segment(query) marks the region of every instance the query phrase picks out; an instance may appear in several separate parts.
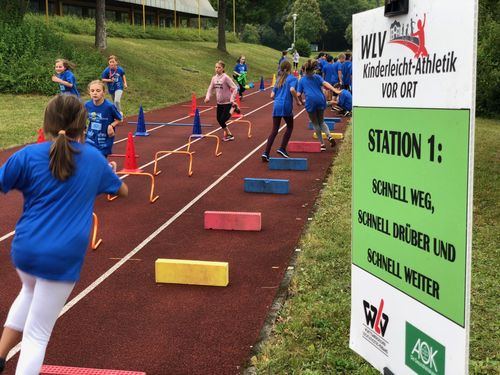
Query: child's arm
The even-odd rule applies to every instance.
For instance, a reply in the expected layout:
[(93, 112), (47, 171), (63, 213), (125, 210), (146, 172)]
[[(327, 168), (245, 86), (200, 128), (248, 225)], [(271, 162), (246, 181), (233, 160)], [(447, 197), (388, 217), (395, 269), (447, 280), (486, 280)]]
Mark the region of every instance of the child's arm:
[(72, 88), (73, 86), (73, 84), (67, 81), (65, 81), (59, 78), (55, 75), (52, 76), (52, 81), (56, 83), (59, 83), (69, 88)]
[(122, 75), (124, 87), (125, 89), (128, 88), (126, 77), (125, 75)]
[(337, 95), (339, 95), (341, 91), (341, 90), (334, 88), (331, 84), (326, 81), (324, 81), (323, 84), (323, 86), (335, 93)]
[(114, 121), (110, 124), (108, 126), (107, 133), (109, 137), (113, 137), (115, 134), (115, 127), (121, 123), (122, 121), (122, 119), (114, 119)]
[(294, 98), (295, 98), (297, 105), (303, 105), (303, 102), (301, 96), (298, 95), (294, 87), (291, 87), (290, 90), (291, 93)]
[(120, 197), (124, 197), (128, 196), (128, 187), (123, 181), (116, 195)]
[(208, 103), (210, 101), (210, 97), (212, 94), (212, 92), (214, 84), (214, 80), (212, 77), (212, 79), (209, 86), (207, 90), (206, 96), (204, 100), (205, 103)]

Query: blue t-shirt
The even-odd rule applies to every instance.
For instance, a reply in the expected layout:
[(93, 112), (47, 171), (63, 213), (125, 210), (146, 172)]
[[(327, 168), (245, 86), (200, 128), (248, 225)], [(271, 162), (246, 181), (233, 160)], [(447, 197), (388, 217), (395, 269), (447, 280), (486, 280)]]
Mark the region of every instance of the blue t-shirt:
[(352, 65), (351, 61), (345, 61), (342, 65), (341, 71), (342, 69), (342, 74), (343, 84), (346, 85), (351, 85)]
[(106, 99), (101, 105), (96, 106), (91, 99), (85, 103), (88, 115), (86, 142), (97, 148), (106, 157), (112, 153), (112, 148), (114, 140), (114, 137), (109, 137), (107, 131), (109, 125), (116, 119), (122, 120), (122, 116), (113, 103)]
[(57, 75), (57, 77), (63, 80), (72, 84), (73, 86), (70, 88), (60, 83), (59, 85), (60, 87), (61, 94), (71, 94), (80, 97), (80, 94), (77, 88), (76, 78), (75, 77), (71, 70), (66, 70), (60, 74)]
[(282, 56), (279, 60), (278, 65), (278, 70), (280, 70), (281, 63), (285, 60), (288, 60), (286, 56)]
[(248, 72), (247, 66), (246, 64), (242, 64), (238, 63), (239, 64), (236, 64), (233, 70), (234, 71), (240, 74), (244, 72)]
[(118, 90), (123, 90), (124, 86), (123, 76), (125, 75), (125, 72), (121, 66), (119, 66), (114, 70), (112, 70), (108, 67), (103, 71), (102, 76), (103, 79), (113, 79), (113, 82), (109, 83), (107, 83), (108, 91), (111, 94)]
[(332, 64), (327, 62), (327, 63), (323, 65), (324, 80), (331, 84), (333, 83), (334, 77), (334, 65)]
[(88, 243), (92, 222), (92, 214), (95, 198), (98, 194), (105, 193), (116, 194), (121, 186), (121, 181), (114, 173), (102, 155), (92, 147), (82, 144), (71, 142), (73, 148), (80, 151), (72, 155), (76, 167), (73, 175), (63, 182), (54, 178), (49, 169), (49, 154), (52, 141), (38, 144), (29, 145), (12, 155), (0, 169), (0, 191), (4, 193), (14, 189), (21, 191), (24, 197), (23, 213), (16, 225), (14, 238), (12, 242), (11, 256), (15, 267), (29, 274), (49, 280), (78, 281)]
[(351, 93), (347, 90), (343, 89), (339, 95), (338, 103), (340, 107), (347, 111), (352, 111), (352, 97)]
[(323, 75), (324, 71), (325, 64), (329, 63), (324, 59), (322, 58), (317, 60), (318, 64), (318, 69), (321, 75), (322, 73)]
[(296, 77), (290, 74), (286, 79), (282, 87), (278, 88), (279, 87), (274, 86), (273, 91), (275, 95), (273, 109), (273, 117), (293, 117), (293, 96), (290, 91), (291, 87), (292, 88), (296, 89), (298, 81)]
[(297, 87), (297, 92), (299, 96), (302, 93), (304, 93), (306, 97), (305, 107), (307, 112), (313, 112), (317, 110), (324, 110), (326, 107), (326, 99), (322, 91), (323, 82), (324, 82), (323, 78), (317, 74), (312, 75), (304, 75), (299, 81)]
[(335, 84), (340, 82), (339, 77), (339, 69), (341, 72), (342, 64), (340, 61), (338, 61), (333, 64), (333, 82), (330, 83)]

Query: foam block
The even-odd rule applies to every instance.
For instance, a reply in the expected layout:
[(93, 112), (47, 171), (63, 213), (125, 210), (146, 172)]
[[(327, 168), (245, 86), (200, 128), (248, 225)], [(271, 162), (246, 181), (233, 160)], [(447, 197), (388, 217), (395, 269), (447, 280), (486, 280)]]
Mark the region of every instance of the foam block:
[(317, 153), (321, 152), (320, 147), (320, 143), (318, 142), (314, 142), (294, 141), (290, 141), (287, 146), (287, 151), (290, 152), (296, 152), (313, 153)]
[[(335, 123), (333, 122), (326, 122), (325, 120), (326, 125), (327, 125), (329, 130), (331, 131), (334, 130), (335, 126)], [(313, 130), (314, 128), (312, 122), (309, 122), (308, 129)]]
[(204, 211), (204, 228), (207, 229), (233, 230), (252, 231), (261, 231), (261, 212), (241, 212), (219, 211)]
[(213, 286), (227, 286), (229, 282), (229, 267), (227, 262), (218, 262), (191, 260), (169, 259), (160, 259), (155, 260), (155, 279), (157, 283), (168, 283)]
[(244, 178), (244, 192), (265, 193), (284, 194), (288, 194), (289, 190), (289, 180), (277, 179), (250, 178), (249, 178)]
[[(341, 133), (333, 133), (332, 131), (331, 135), (333, 139), (343, 139), (343, 134)], [(327, 139), (327, 137), (326, 133), (322, 133), (322, 135), (323, 139)], [(315, 131), (314, 133), (313, 131), (313, 138), (316, 139), (318, 138)]]
[(268, 164), (270, 170), (308, 170), (308, 160), (305, 158), (270, 158)]
[(324, 121), (328, 123), (329, 122), (331, 122), (336, 123), (341, 121), (341, 118), (337, 117), (326, 117), (325, 116)]
[(71, 367), (65, 366), (43, 365), (41, 370), (40, 375), (146, 375), (145, 372), (130, 371), (118, 370), (105, 369), (87, 368)]

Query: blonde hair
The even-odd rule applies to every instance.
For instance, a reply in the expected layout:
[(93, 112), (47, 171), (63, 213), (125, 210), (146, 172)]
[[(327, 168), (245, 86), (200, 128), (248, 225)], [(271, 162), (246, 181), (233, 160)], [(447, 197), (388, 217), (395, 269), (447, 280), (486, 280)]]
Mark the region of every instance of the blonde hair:
[(110, 55), (107, 60), (108, 62), (113, 59), (117, 62), (118, 65), (119, 61), (116, 55)]
[(280, 65), (280, 72), (279, 77), (276, 83), (276, 87), (280, 88), (281, 87), (283, 86), (288, 76), (291, 72), (291, 65), (289, 61), (288, 60), (284, 60)]
[(90, 91), (90, 87), (93, 85), (97, 85), (95, 84), (101, 85), (102, 88), (104, 93), (106, 92), (105, 84), (100, 80), (94, 80), (89, 83), (87, 89), (89, 93)]
[(73, 70), (76, 68), (76, 64), (75, 64), (68, 60), (60, 58), (59, 58), (55, 60), (55, 63), (59, 63), (58, 62), (62, 64), (66, 70)]

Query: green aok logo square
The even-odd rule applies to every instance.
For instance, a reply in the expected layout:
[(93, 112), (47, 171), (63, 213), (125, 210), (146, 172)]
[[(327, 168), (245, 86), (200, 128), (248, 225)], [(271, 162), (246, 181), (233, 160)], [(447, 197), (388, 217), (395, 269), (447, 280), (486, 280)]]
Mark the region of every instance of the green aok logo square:
[(445, 347), (441, 344), (406, 321), (405, 359), (405, 364), (412, 369), (419, 375), (445, 375)]

